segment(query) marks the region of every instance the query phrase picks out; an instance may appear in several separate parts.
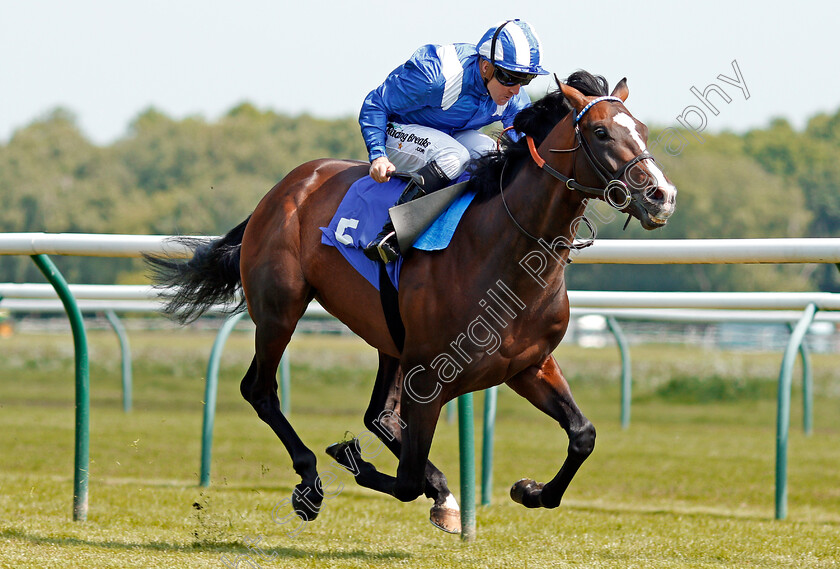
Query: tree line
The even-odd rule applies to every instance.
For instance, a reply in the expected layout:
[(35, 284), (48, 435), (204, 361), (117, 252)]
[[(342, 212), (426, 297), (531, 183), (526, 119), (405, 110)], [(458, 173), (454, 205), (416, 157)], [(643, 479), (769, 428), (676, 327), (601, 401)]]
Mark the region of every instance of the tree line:
[[(15, 132), (6, 144), (0, 144), (0, 191), (4, 199), (0, 213), (0, 232), (63, 232), (152, 234), (222, 234), (246, 217), (270, 187), (298, 165), (314, 158), (331, 157), (365, 160), (366, 152), (354, 117), (328, 120), (305, 115), (290, 116), (243, 103), (215, 121), (192, 117), (176, 120), (151, 107), (134, 118), (125, 136), (106, 147), (92, 144), (80, 130), (71, 111), (57, 109)], [(828, 237), (840, 236), (840, 113), (814, 115), (803, 130), (798, 130), (782, 119), (743, 134), (704, 134), (704, 143), (686, 146), (678, 156), (654, 148), (658, 161), (679, 190), (676, 212), (666, 228), (647, 233), (634, 221), (623, 231), (624, 219), (596, 223), (597, 238), (670, 239), (695, 238)], [(840, 273), (835, 266), (798, 265), (778, 266), (673, 265), (669, 266), (572, 265), (568, 273), (570, 288), (633, 290), (811, 290), (840, 291)], [(56, 258), (56, 263), (71, 283), (147, 283), (142, 264), (135, 259)], [(39, 282), (43, 279), (28, 258), (0, 257), (0, 281)], [(659, 131), (652, 129), (651, 140), (655, 140)]]

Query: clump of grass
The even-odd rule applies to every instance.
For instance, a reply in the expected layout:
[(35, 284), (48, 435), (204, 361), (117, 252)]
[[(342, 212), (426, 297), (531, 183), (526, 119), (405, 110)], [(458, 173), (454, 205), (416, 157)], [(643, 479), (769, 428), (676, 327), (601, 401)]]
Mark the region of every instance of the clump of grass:
[(656, 388), (654, 393), (655, 397), (672, 402), (683, 403), (710, 403), (756, 401), (763, 399), (772, 399), (775, 395), (776, 386), (774, 382), (758, 378), (738, 379), (715, 374), (710, 376), (682, 375), (674, 377)]
[(230, 533), (233, 525), (228, 512), (220, 516), (215, 508), (211, 509), (210, 497), (201, 492), (199, 500), (192, 503), (194, 527), (192, 531), (194, 539), (193, 548), (199, 548), (231, 543), (237, 541)]

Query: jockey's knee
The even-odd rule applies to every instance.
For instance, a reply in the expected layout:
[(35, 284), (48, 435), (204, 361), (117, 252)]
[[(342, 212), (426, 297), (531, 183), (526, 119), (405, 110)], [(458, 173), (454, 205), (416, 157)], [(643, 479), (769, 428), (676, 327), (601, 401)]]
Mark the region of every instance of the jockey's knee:
[(465, 169), (470, 159), (470, 152), (466, 147), (458, 143), (456, 143), (441, 150), (431, 157), (430, 162), (435, 162), (443, 173), (451, 180), (457, 179)]
[(487, 135), (475, 130), (466, 130), (453, 134), (454, 138), (468, 150), (471, 158), (475, 159), (488, 153), (496, 149), (496, 141)]

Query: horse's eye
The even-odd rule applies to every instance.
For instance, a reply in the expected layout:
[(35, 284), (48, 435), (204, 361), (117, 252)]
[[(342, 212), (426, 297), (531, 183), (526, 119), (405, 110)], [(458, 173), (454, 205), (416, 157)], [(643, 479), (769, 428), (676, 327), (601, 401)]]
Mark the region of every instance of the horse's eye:
[(609, 136), (608, 131), (603, 127), (599, 127), (594, 130), (595, 135), (598, 139), (602, 140), (606, 140)]

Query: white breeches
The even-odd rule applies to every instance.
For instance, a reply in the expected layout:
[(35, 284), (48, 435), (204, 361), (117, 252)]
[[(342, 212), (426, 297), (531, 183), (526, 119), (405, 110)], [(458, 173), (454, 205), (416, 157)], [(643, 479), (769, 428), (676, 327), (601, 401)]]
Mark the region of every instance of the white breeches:
[(414, 124), (406, 125), (388, 122), (385, 152), (398, 171), (413, 172), (427, 164), (434, 161), (451, 180), (456, 179), (465, 169), (470, 159), (483, 155), (495, 148), (495, 141), (490, 137), (475, 130), (467, 130), (456, 132), (451, 136), (432, 128)]

